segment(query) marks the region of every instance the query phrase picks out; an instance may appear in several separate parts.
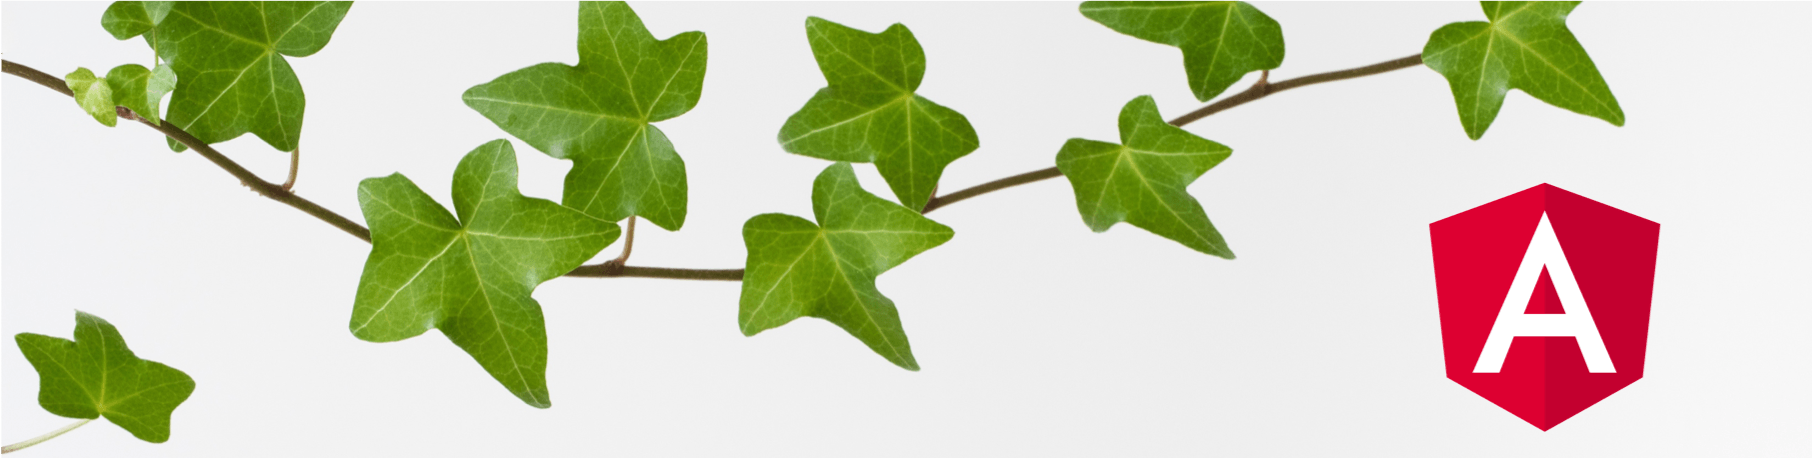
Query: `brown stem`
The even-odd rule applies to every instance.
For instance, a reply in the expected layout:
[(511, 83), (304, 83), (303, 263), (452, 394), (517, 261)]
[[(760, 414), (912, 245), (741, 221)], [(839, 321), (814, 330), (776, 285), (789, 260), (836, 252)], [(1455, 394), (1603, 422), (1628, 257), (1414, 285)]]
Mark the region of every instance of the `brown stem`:
[[(167, 121), (154, 124), (140, 117), (134, 117), (140, 122), (185, 145), (238, 179), (246, 186), (261, 195), (293, 207), (330, 224), (366, 242), (371, 242), (370, 230), (360, 224), (297, 195), (280, 185), (264, 180), (185, 131)], [(580, 266), (567, 275), (581, 277), (638, 277), (705, 280), (741, 280), (742, 269), (686, 269), (622, 266), (613, 270), (604, 268), (605, 264)], [(0, 71), (20, 77), (73, 97), (73, 93), (63, 80), (35, 69), (6, 60), (0, 60)]]
[(1170, 125), (1182, 126), (1222, 111), (1260, 99), (1272, 94), (1299, 87), (1372, 75), (1411, 67), (1422, 64), (1422, 56), (1418, 54), (1358, 68), (1314, 74), (1269, 84), (1264, 77), (1246, 90), (1171, 120)]
[(714, 280), (739, 281), (743, 279), (744, 269), (694, 269), (628, 266), (623, 266), (613, 269), (606, 263), (581, 266), (566, 274), (571, 277), (632, 277), (701, 280)]
[[(300, 151), (293, 153), (289, 179), (284, 185), (277, 185), (261, 179), (186, 132), (167, 122), (153, 124), (141, 118), (132, 117), (189, 147), (237, 178), (244, 184), (260, 194), (296, 208), (366, 241), (371, 242), (369, 229), (292, 193)], [(1268, 70), (1261, 74), (1259, 81), (1246, 90), (1169, 121), (1171, 125), (1182, 126), (1214, 114), (1283, 91), (1304, 86), (1377, 74), (1420, 65), (1423, 59), (1420, 54), (1363, 67), (1317, 74), (1271, 83)], [(625, 266), (632, 245), (634, 221), (632, 216), (626, 236), (624, 252), (615, 260), (579, 267), (565, 275), (579, 277), (635, 277), (704, 280), (742, 280), (744, 269), (691, 269)], [(923, 213), (994, 191), (1062, 176), (1058, 168), (1052, 167), (1000, 179), (932, 198), (928, 201)], [(68, 96), (74, 95), (62, 79), (10, 61), (3, 61), (3, 71), (43, 85)]]
[[(1180, 127), (1222, 111), (1280, 92), (1299, 87), (1372, 75), (1415, 66), (1422, 63), (1422, 56), (1418, 54), (1402, 58), (1351, 69), (1315, 74), (1273, 83), (1269, 82), (1269, 70), (1264, 71), (1258, 81), (1246, 90), (1169, 121), (1173, 125)], [(1054, 166), (989, 182), (930, 199), (922, 214), (950, 204), (995, 191), (1062, 176), (1061, 171)]]

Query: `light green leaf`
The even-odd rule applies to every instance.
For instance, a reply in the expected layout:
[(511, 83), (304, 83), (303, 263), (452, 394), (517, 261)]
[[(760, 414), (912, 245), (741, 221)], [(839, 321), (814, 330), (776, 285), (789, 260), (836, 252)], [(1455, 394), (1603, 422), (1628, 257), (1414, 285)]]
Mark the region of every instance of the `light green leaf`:
[(142, 440), (161, 444), (169, 439), (172, 412), (195, 390), (195, 382), (185, 373), (160, 363), (138, 358), (128, 347), (115, 327), (100, 317), (77, 311), (74, 341), (39, 334), (23, 333), (14, 336), (21, 351), (39, 374), (39, 404), (49, 412), (64, 417), (90, 419), (103, 417)]
[(175, 89), (177, 82), (177, 76), (171, 67), (161, 63), (153, 69), (147, 82), (146, 91), (146, 97), (152, 123), (158, 123), (160, 118), (158, 114), (160, 110), (163, 97)]
[(103, 16), (103, 26), (121, 40), (144, 32), (159, 56), (171, 66), (178, 78), (166, 119), (206, 143), (224, 142), (250, 132), (280, 151), (295, 151), (302, 128), (305, 100), (301, 84), (284, 56), (305, 57), (324, 47), (350, 7), (352, 2), (175, 2), (161, 21), (154, 21), (155, 6), (142, 6), (150, 19), (138, 22), (135, 9), (115, 3)]
[(114, 103), (132, 110), (136, 114), (154, 123), (160, 122), (158, 110), (162, 97), (174, 88), (176, 78), (172, 70), (166, 65), (161, 65), (154, 71), (136, 64), (127, 64), (116, 67), (109, 72), (106, 79), (108, 83), (114, 90)]
[(544, 63), (515, 71), (468, 90), (463, 97), (465, 103), (511, 134), (551, 156), (575, 161), (565, 180), (563, 204), (612, 222), (639, 215), (668, 230), (679, 230), (686, 216), (687, 186), (684, 163), (662, 131), (649, 123), (675, 118), (693, 108), (701, 96), (707, 53), (705, 34), (698, 32), (681, 33), (666, 40), (656, 40), (629, 6), (619, 2), (582, 2), (579, 13), (579, 65)]
[(485, 370), (526, 403), (543, 409), (551, 405), (546, 383), (547, 344), (543, 313), (531, 294), (538, 284), (571, 271), (619, 237), (619, 227), (547, 200), (525, 197), (517, 189), (517, 161), (508, 140), (494, 140), (470, 152), (457, 166), (452, 188), (457, 219), (401, 174), (363, 180), (359, 188), (360, 205), (371, 228), (373, 247), (360, 280), (350, 325), (353, 335), (373, 343), (403, 340), (436, 328), (480, 363)]
[(149, 32), (167, 16), (175, 2), (167, 1), (118, 1), (109, 6), (103, 14), (102, 27), (120, 41)]
[(99, 122), (111, 128), (117, 125), (117, 115), (113, 93), (111, 87), (105, 79), (97, 77), (92, 71), (86, 68), (79, 68), (65, 76), (66, 85), (73, 91), (73, 97), (81, 108)]
[(813, 189), (814, 213), (819, 224), (792, 215), (762, 214), (748, 220), (743, 230), (748, 256), (740, 303), (739, 324), (744, 334), (751, 336), (804, 316), (819, 317), (838, 325), (890, 361), (909, 370), (918, 370), (894, 303), (875, 288), (876, 277), (916, 255), (950, 240), (954, 231), (913, 211), (862, 190), (849, 163), (836, 163), (816, 178)]
[(1565, 25), (1566, 18), (1579, 2), (1481, 2), (1489, 22), (1466, 22), (1447, 24), (1432, 34), (1422, 54), (1425, 65), (1445, 76), (1450, 84), (1465, 132), (1474, 140), (1480, 139), (1497, 115), (1509, 89), (1519, 89), (1552, 105), (1607, 121), (1616, 126), (1624, 125), (1624, 113), (1585, 50)]
[(785, 122), (778, 140), (787, 152), (836, 161), (873, 162), (902, 205), (921, 210), (930, 199), (946, 166), (978, 148), (980, 140), (964, 115), (915, 94), (925, 72), (926, 58), (922, 48), (907, 27), (897, 23), (878, 34), (861, 31), (813, 16), (807, 20), (807, 34), (816, 60), (828, 84)]
[(1118, 120), (1123, 144), (1118, 144), (1075, 138), (1068, 140), (1057, 155), (1057, 165), (1073, 186), (1079, 211), (1085, 223), (1095, 232), (1103, 232), (1122, 220), (1207, 254), (1232, 259), (1234, 255), (1208, 218), (1199, 202), (1187, 192), (1186, 186), (1231, 155), (1232, 149), (1166, 123), (1151, 96), (1141, 96), (1126, 104)]
[(1244, 75), (1253, 71), (1274, 69), (1281, 65), (1286, 53), (1280, 24), (1246, 2), (1123, 2), (1089, 1), (1079, 7), (1083, 15), (1121, 33), (1149, 41), (1179, 47), (1182, 51), (1190, 86), (1197, 99), (1204, 102), (1223, 92)]

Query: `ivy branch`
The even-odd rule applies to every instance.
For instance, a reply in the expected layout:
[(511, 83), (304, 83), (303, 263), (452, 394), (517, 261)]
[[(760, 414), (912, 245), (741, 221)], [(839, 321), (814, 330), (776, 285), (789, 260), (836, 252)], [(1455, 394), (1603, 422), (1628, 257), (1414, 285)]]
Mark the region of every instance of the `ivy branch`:
[[(189, 148), (235, 177), (244, 185), (260, 195), (295, 208), (369, 243), (371, 239), (370, 230), (364, 226), (296, 194), (291, 188), (294, 183), (299, 151), (293, 153), (288, 179), (282, 184), (266, 181), (182, 129), (163, 120), (155, 123), (138, 116), (129, 117), (158, 131)], [(1423, 64), (1422, 54), (1418, 54), (1375, 64), (1272, 82), (1267, 71), (1250, 88), (1168, 121), (1172, 125), (1181, 127), (1220, 112), (1294, 88), (1379, 74)], [(622, 253), (619, 257), (602, 263), (581, 266), (564, 275), (572, 277), (635, 277), (692, 280), (718, 280), (741, 281), (745, 269), (703, 269), (631, 266), (626, 264), (633, 244), (634, 217), (630, 217)], [(931, 198), (921, 213), (927, 213), (964, 200), (1009, 188), (1063, 176), (1056, 166), (1003, 178)], [(69, 96), (74, 95), (63, 79), (11, 61), (0, 60), (0, 71), (34, 82)], [(123, 112), (130, 112), (126, 107), (118, 107)]]

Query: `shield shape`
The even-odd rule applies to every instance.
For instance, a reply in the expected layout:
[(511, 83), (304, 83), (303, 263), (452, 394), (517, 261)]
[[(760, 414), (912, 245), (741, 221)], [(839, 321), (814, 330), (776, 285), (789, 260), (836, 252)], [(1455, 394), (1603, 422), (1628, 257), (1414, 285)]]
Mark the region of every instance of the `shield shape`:
[(1544, 183), (1430, 224), (1430, 231), (1447, 377), (1545, 432), (1642, 377), (1660, 224)]

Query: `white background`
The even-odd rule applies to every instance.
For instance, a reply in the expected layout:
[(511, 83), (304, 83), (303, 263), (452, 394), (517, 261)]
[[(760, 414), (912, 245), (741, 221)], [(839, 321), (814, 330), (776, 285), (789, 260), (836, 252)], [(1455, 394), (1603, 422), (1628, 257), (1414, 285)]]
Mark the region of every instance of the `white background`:
[[(1647, 455), (1804, 456), (1812, 451), (1808, 266), (1812, 158), (1806, 139), (1809, 5), (1584, 4), (1569, 20), (1629, 116), (1623, 129), (1513, 93), (1483, 141), (1465, 137), (1445, 80), (1423, 67), (1279, 94), (1191, 125), (1188, 130), (1234, 147), (1235, 155), (1191, 187), (1240, 258), (1222, 261), (1126, 225), (1095, 235), (1080, 222), (1068, 183), (1058, 179), (995, 193), (932, 214), (957, 236), (881, 277), (878, 287), (897, 302), (923, 372), (901, 371), (831, 324), (811, 318), (747, 339), (736, 330), (738, 284), (648, 279), (555, 279), (535, 292), (548, 317), (552, 410), (526, 407), (437, 332), (391, 345), (360, 342), (346, 328), (367, 245), (288, 207), (262, 199), (195, 154), (170, 154), (156, 132), (138, 125), (98, 126), (68, 98), (9, 75), (3, 81), (3, 331), (69, 336), (78, 308), (116, 323), (138, 355), (183, 369), (199, 382), (165, 445), (146, 444), (102, 422), (24, 452), (36, 456), (860, 456)], [(902, 21), (921, 39), (930, 63), (920, 94), (968, 115), (983, 147), (946, 171), (946, 191), (1048, 166), (1067, 137), (1116, 141), (1115, 116), (1129, 98), (1152, 93), (1168, 117), (1194, 108), (1176, 49), (1123, 36), (1081, 17), (1073, 3), (763, 4), (634, 4), (656, 36), (705, 30), (711, 51), (703, 101), (688, 115), (660, 123), (687, 162), (692, 207), (681, 233), (642, 227), (632, 264), (733, 269), (745, 261), (739, 226), (758, 212), (810, 213), (810, 180), (828, 163), (782, 152), (774, 140), (783, 121), (823, 85), (802, 30), (809, 14), (874, 32)], [(1427, 223), (1545, 181), (1663, 224), (1645, 378), (1546, 433), (1444, 378)], [(444, 203), (457, 159), (481, 143), (508, 135), (459, 101), (464, 89), (537, 62), (576, 63), (574, 4), (356, 4), (322, 53), (291, 60), (309, 95), (299, 193), (358, 220), (357, 180), (401, 171)], [(1293, 4), (1259, 4), (1283, 25), (1289, 52), (1277, 79), (1379, 62), (1419, 52), (1430, 32), (1448, 22), (1484, 19), (1476, 4)], [(105, 4), (4, 4), (4, 58), (54, 73), (151, 61), (143, 41), (115, 41), (98, 26)], [(37, 377), (10, 338), (0, 340), (4, 443), (22, 440), (70, 423), (37, 407)], [(527, 195), (555, 198), (568, 166), (516, 141)], [(249, 134), (219, 149), (277, 182), (287, 159)], [(890, 196), (871, 166), (859, 166), (866, 187)]]

